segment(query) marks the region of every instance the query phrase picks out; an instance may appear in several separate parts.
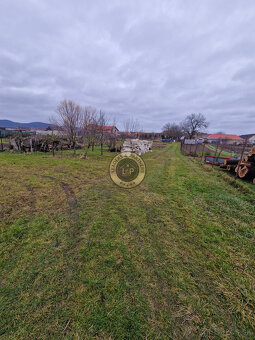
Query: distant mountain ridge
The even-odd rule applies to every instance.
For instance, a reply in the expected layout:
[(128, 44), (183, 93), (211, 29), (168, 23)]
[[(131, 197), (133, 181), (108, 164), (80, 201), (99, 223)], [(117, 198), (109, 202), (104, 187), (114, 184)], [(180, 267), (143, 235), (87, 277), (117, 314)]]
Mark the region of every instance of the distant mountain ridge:
[(27, 128), (38, 128), (45, 129), (51, 125), (51, 124), (48, 123), (38, 122), (23, 123), (10, 121), (11, 120), (0, 120), (0, 127), (9, 128), (20, 128), (18, 127)]

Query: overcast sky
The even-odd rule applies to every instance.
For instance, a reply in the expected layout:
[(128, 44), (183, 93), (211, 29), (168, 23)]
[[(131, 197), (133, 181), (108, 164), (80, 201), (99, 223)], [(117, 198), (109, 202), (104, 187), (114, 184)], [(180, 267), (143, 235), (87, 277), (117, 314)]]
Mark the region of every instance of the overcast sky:
[(115, 116), (118, 128), (123, 129), (123, 122), (129, 117), (136, 117), (145, 131), (159, 131), (166, 122), (180, 122), (188, 113), (199, 112), (203, 113), (210, 123), (209, 132), (221, 131), (240, 134), (255, 133), (255, 0), (249, 0), (124, 0), (0, 0), (0, 118), (23, 122), (40, 121), (46, 122), (53, 113), (59, 101), (63, 99), (72, 99), (83, 105), (89, 105), (109, 112), (110, 122)]

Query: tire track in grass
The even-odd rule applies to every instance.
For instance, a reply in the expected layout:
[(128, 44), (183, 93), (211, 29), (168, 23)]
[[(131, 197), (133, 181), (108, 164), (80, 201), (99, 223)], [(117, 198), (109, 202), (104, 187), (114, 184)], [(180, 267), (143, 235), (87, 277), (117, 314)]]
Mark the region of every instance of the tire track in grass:
[[(182, 170), (184, 177), (189, 178), (192, 172), (190, 168), (190, 160), (186, 159), (182, 162), (178, 154), (175, 155), (176, 149), (171, 151), (173, 160), (165, 170), (165, 161), (161, 164), (157, 158), (157, 164), (151, 164), (152, 170), (150, 171), (149, 186), (143, 191), (144, 195), (153, 191), (165, 198), (165, 205), (160, 203), (153, 207), (144, 203), (146, 197), (140, 196), (141, 210), (148, 214), (152, 213), (146, 228), (152, 227), (149, 235), (145, 230), (140, 234), (140, 229), (130, 225), (130, 231), (137, 245), (144, 248), (142, 258), (144, 270), (148, 271), (148, 276), (153, 284), (154, 289), (161, 292), (161, 296), (150, 294), (154, 305), (163, 313), (171, 312), (174, 320), (173, 333), (174, 338), (184, 337), (188, 338), (211, 333), (213, 338), (228, 333), (227, 323), (232, 327), (236, 327), (235, 334), (243, 334), (236, 321), (228, 312), (228, 306), (222, 296), (221, 288), (219, 286), (221, 271), (217, 269), (216, 274), (212, 274), (210, 265), (207, 269), (207, 261), (214, 261), (209, 249), (201, 248), (202, 241), (200, 233), (196, 236), (196, 229), (190, 227), (189, 222), (194, 223), (186, 218), (190, 215), (187, 206), (187, 200), (189, 196), (194, 197), (194, 191), (182, 183), (180, 176), (181, 167), (185, 164), (185, 169)], [(158, 228), (165, 228), (158, 223), (160, 219), (156, 216), (161, 213), (169, 215), (169, 220), (163, 222), (168, 224), (163, 238)], [(172, 238), (171, 232), (176, 225), (174, 235), (178, 238), (171, 248), (163, 240)], [(202, 179), (205, 173), (204, 168), (200, 170), (199, 165), (191, 164), (195, 169), (195, 176)], [(164, 270), (164, 265), (171, 266), (171, 262), (173, 267), (173, 274), (171, 278), (170, 271), (158, 275), (160, 268)], [(210, 311), (217, 314), (207, 318), (206, 323), (201, 322), (201, 314)], [(167, 327), (171, 324), (171, 317), (167, 326), (166, 317), (162, 330), (162, 338)], [(168, 301), (171, 311), (162, 303), (162, 295)], [(177, 285), (184, 285), (183, 280), (187, 280), (185, 291)], [(213, 181), (211, 175), (207, 174), (205, 180)], [(217, 261), (222, 260), (219, 253), (214, 265), (217, 266)], [(155, 324), (157, 317), (155, 313), (151, 323)], [(211, 327), (214, 322), (223, 323), (215, 327)], [(193, 204), (201, 211), (197, 203), (188, 201)], [(175, 287), (171, 297), (171, 285)], [(145, 295), (148, 289), (145, 284)], [(158, 177), (158, 181), (155, 181), (154, 176)], [(196, 216), (201, 222), (202, 217)], [(187, 305), (186, 298), (191, 304)], [(208, 289), (211, 294), (207, 296)], [(251, 334), (248, 329), (246, 334)], [(210, 237), (214, 237), (212, 231)], [(249, 314), (249, 308), (245, 311)], [(228, 261), (222, 262), (227, 265)], [(197, 241), (193, 242), (195, 236)], [(173, 251), (173, 258), (170, 256)], [(196, 227), (198, 232), (200, 227)]]
[[(63, 256), (65, 259), (65, 264), (59, 273), (61, 277), (60, 279), (62, 283), (59, 294), (66, 298), (60, 302), (61, 316), (68, 315), (65, 320), (60, 323), (63, 325), (61, 332), (64, 337), (72, 335), (77, 331), (77, 325), (74, 325), (77, 321), (76, 317), (77, 313), (77, 307), (79, 303), (77, 300), (76, 291), (81, 286), (80, 275), (82, 268), (85, 264), (81, 254), (82, 247), (89, 248), (91, 247), (91, 240), (88, 238), (87, 242), (85, 241), (92, 225), (97, 220), (98, 216), (104, 216), (105, 207), (108, 203), (108, 198), (111, 197), (112, 192), (111, 188), (105, 187), (106, 183), (100, 179), (94, 184), (87, 188), (86, 192), (79, 197), (79, 201), (82, 206), (82, 208), (79, 213), (77, 205), (78, 205), (78, 200), (70, 186), (54, 177), (50, 176), (43, 176), (43, 177), (52, 181), (59, 185), (65, 194), (67, 203), (69, 208), (69, 225), (67, 229), (68, 237), (67, 243), (62, 249)], [(91, 195), (94, 199), (94, 192), (98, 198), (87, 205), (86, 202)], [(67, 311), (68, 304), (66, 304), (66, 300), (72, 301), (72, 304)], [(55, 331), (51, 336), (56, 336)], [(100, 294), (98, 298), (101, 302)], [(75, 301), (77, 301), (77, 305), (75, 307)], [(95, 269), (95, 276), (96, 274), (96, 267)]]
[[(163, 198), (164, 194), (158, 195), (151, 195), (150, 184), (147, 182), (140, 191), (139, 188), (130, 191), (126, 191), (126, 195), (122, 196), (122, 205), (118, 209), (118, 215), (123, 216), (127, 215), (126, 226), (128, 233), (131, 237), (132, 241), (130, 245), (133, 249), (134, 260), (138, 265), (140, 276), (142, 282), (140, 290), (146, 299), (148, 306), (148, 314), (144, 320), (147, 330), (146, 336), (150, 338), (154, 338), (156, 334), (164, 338), (171, 335), (174, 324), (172, 314), (178, 312), (176, 308), (178, 304), (175, 294), (171, 293), (172, 280), (171, 278), (172, 268), (176, 263), (176, 257), (178, 253), (173, 235), (173, 230), (175, 223), (170, 216), (166, 217), (162, 216), (167, 208), (167, 204)], [(159, 175), (161, 181), (160, 173), (164, 173), (169, 160), (168, 149), (157, 158), (157, 163), (150, 164), (150, 159), (148, 165), (151, 169), (150, 173)], [(130, 207), (127, 213), (125, 207)], [(163, 313), (166, 316), (162, 319)], [(134, 220), (133, 216), (138, 216)], [(144, 216), (146, 216), (146, 220), (144, 221)]]
[(75, 194), (73, 190), (68, 184), (61, 181), (54, 177), (50, 176), (40, 176), (43, 178), (49, 179), (59, 185), (65, 194), (66, 197), (66, 201), (69, 208), (69, 211), (70, 217), (75, 218), (75, 220), (77, 220), (79, 216), (77, 209), (77, 199)]
[[(198, 334), (197, 328), (199, 321), (199, 314), (195, 312), (192, 308), (187, 309), (180, 300), (178, 294), (178, 270), (183, 266), (184, 262), (182, 251), (180, 248), (180, 238), (177, 236), (184, 231), (180, 231), (180, 225), (172, 213), (174, 209), (181, 209), (180, 200), (178, 206), (173, 206), (174, 200), (174, 196), (169, 200), (167, 196), (168, 194), (167, 189), (169, 185), (174, 184), (169, 177), (167, 173), (175, 174), (178, 164), (174, 156), (172, 148), (170, 149), (171, 157), (163, 161), (163, 170), (160, 164), (155, 172), (159, 177), (156, 187), (160, 187), (160, 193), (164, 199), (162, 203), (156, 206), (152, 212), (152, 221), (154, 215), (155, 225), (159, 224), (159, 228), (165, 230), (161, 232), (160, 230), (155, 231), (153, 227), (154, 223), (151, 224), (151, 235), (153, 236), (150, 240), (150, 248), (154, 250), (154, 255), (156, 272), (161, 269), (161, 273), (157, 274), (159, 279), (159, 289), (164, 297), (165, 301), (165, 313), (171, 315), (168, 326), (171, 326), (171, 333), (173, 338), (180, 338), (178, 337), (189, 338)], [(166, 337), (167, 324), (163, 324), (163, 331)], [(178, 190), (174, 193), (178, 196)], [(150, 187), (147, 191), (151, 191), (152, 188)], [(172, 146), (175, 150), (176, 145)], [(157, 298), (161, 300), (161, 296)], [(162, 220), (160, 224), (161, 217)]]
[(34, 188), (28, 185), (25, 185), (25, 186), (29, 193), (29, 197), (28, 202), (29, 200), (30, 214), (30, 218), (31, 218), (35, 215), (36, 209), (36, 197)]
[[(66, 197), (66, 201), (68, 208), (68, 221), (69, 219), (68, 227), (66, 231), (68, 236), (66, 245), (62, 249), (63, 257), (65, 260), (65, 264), (59, 273), (59, 277), (63, 284), (59, 287), (62, 292), (60, 292), (61, 295), (66, 296), (66, 299), (70, 299), (74, 286), (78, 276), (78, 269), (80, 244), (81, 240), (82, 227), (79, 223), (78, 201), (73, 189), (66, 183), (52, 176), (40, 176), (43, 178), (48, 179), (60, 186)], [(65, 336), (72, 331), (72, 317), (68, 317), (65, 322), (64, 320), (62, 331), (64, 337)], [(63, 313), (66, 313), (65, 301), (61, 301), (59, 307), (63, 309)], [(59, 247), (62, 243), (57, 242), (55, 247)]]
[[(88, 196), (86, 186), (77, 198), (73, 188), (68, 184), (51, 176), (41, 176), (47, 184), (46, 188), (52, 182), (57, 184), (51, 186), (50, 195), (54, 194), (51, 200), (53, 207), (56, 200), (63, 202), (60, 214), (48, 215), (41, 225), (39, 222), (40, 216), (36, 216), (26, 223), (31, 225), (31, 230), (38, 227), (38, 233), (29, 238), (21, 252), (21, 259), (14, 270), (13, 276), (16, 281), (14, 287), (10, 287), (10, 292), (17, 292), (17, 299), (13, 296), (8, 297), (7, 307), (12, 306), (12, 312), (6, 314), (7, 325), (11, 327), (7, 332), (19, 338), (26, 334), (25, 338), (59, 339), (65, 338), (69, 334), (75, 336), (77, 329), (73, 322), (77, 313), (75, 303), (75, 291), (79, 282), (79, 271), (82, 263), (79, 252), (82, 238), (82, 232), (86, 232), (90, 227), (96, 215), (102, 213), (100, 205), (105, 203), (104, 182), (105, 177), (96, 178), (100, 185), (96, 188), (92, 188)], [(87, 206), (87, 200), (94, 196), (94, 191), (99, 191), (100, 195), (91, 205), (92, 212)], [(36, 192), (35, 187), (31, 190), (27, 188), (31, 192), (29, 200), (23, 200), (27, 207), (34, 201), (33, 196)], [(44, 230), (51, 235), (40, 238), (40, 233), (44, 234)], [(47, 202), (47, 193), (42, 193), (43, 200)], [(55, 245), (55, 237), (60, 235), (59, 242)], [(48, 222), (49, 228), (44, 229), (44, 222)], [(87, 214), (88, 218), (80, 219), (82, 214)], [(26, 256), (30, 262), (29, 267), (26, 262)], [(82, 201), (83, 207), (78, 208)], [(14, 323), (19, 320), (19, 325)], [(33, 214), (35, 209), (32, 207)], [(40, 201), (38, 198), (38, 206)]]

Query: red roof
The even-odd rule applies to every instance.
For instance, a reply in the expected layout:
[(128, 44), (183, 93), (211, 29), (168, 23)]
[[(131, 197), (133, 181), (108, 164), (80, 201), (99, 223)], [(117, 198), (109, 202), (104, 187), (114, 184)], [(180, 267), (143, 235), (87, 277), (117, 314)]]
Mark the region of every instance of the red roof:
[(107, 131), (105, 130), (113, 130), (115, 128), (118, 132), (118, 129), (114, 126), (105, 126), (104, 125), (103, 130)]
[(225, 139), (232, 140), (238, 140), (242, 141), (244, 139), (236, 135), (232, 134), (210, 134), (206, 136), (208, 137), (206, 138), (211, 139), (218, 139), (227, 140)]
[(132, 134), (137, 135), (143, 135), (147, 133), (143, 132), (132, 132)]

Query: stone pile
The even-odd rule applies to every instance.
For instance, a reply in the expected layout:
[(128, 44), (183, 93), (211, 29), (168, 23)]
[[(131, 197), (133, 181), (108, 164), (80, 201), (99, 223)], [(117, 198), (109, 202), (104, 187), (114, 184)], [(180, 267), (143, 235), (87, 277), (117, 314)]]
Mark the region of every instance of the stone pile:
[(140, 155), (147, 152), (151, 152), (152, 150), (152, 141), (143, 140), (135, 139), (126, 139), (124, 142), (122, 150), (122, 152), (133, 152), (137, 154), (138, 155)]

